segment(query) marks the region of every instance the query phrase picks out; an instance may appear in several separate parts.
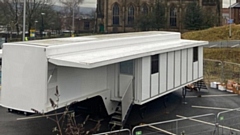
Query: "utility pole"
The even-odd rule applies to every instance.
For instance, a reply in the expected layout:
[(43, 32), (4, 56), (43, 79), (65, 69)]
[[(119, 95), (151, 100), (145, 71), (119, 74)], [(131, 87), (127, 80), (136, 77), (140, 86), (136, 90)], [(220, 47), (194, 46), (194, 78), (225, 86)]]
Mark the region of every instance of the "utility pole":
[(75, 21), (74, 17), (75, 19), (74, 14), (74, 8), (75, 6), (73, 4), (73, 10), (72, 8), (73, 12), (72, 25), (72, 37), (74, 37), (74, 33), (75, 27), (74, 25), (75, 25), (74, 21)]
[(23, 28), (22, 37), (22, 41), (26, 40), (25, 39), (25, 31), (26, 17), (26, 0), (24, 0), (24, 4), (23, 15)]

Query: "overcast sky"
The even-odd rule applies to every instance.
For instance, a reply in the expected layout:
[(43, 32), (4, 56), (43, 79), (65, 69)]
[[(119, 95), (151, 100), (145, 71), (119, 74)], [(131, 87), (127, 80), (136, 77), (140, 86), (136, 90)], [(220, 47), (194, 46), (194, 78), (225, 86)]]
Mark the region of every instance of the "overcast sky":
[(230, 1), (231, 3), (232, 4), (236, 3), (236, 0), (223, 0), (223, 8), (228, 8), (230, 5)]
[[(98, 0), (84, 0), (83, 4), (82, 5), (82, 6), (87, 7), (96, 7), (96, 1)], [(231, 1), (231, 5), (232, 4), (236, 2), (236, 0), (228, 0), (223, 0), (223, 7), (225, 8), (229, 7), (230, 3), (230, 1)]]
[(80, 6), (89, 7), (96, 7), (96, 1), (98, 0), (84, 0), (83, 4)]
[[(97, 0), (84, 0), (83, 4), (80, 5), (83, 7), (96, 7), (96, 6), (97, 2), (96, 4)], [(59, 0), (53, 0), (54, 4), (58, 5), (62, 5), (59, 3)]]

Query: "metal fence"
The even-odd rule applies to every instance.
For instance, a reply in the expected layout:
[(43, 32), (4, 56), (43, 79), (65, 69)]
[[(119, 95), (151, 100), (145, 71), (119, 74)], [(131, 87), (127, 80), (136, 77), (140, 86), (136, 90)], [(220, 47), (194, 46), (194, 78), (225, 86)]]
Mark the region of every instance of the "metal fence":
[(211, 134), (215, 133), (216, 129), (215, 122), (215, 114), (206, 114), (204, 115), (195, 116), (191, 117), (187, 117), (178, 115), (179, 119), (170, 120), (166, 121), (149, 124), (145, 124), (134, 127), (132, 131), (132, 135), (164, 135), (168, 134), (175, 135), (186, 135), (184, 134), (191, 135), (202, 135)]
[(122, 130), (117, 130), (106, 132), (95, 134), (93, 135), (131, 135), (131, 131), (128, 129), (120, 129)]
[(223, 62), (219, 60), (205, 59), (204, 60), (203, 66), (204, 76), (205, 83), (210, 84), (210, 82), (216, 81), (217, 82), (222, 82), (223, 80)]
[(225, 47), (223, 48), (228, 47), (234, 48), (239, 47), (240, 47), (240, 40), (227, 40), (229, 41), (225, 40), (227, 41), (222, 41), (210, 42), (208, 46), (206, 47), (212, 48), (216, 48), (216, 47), (220, 48)]
[(217, 126), (218, 124), (217, 134), (219, 135), (223, 135), (227, 134), (232, 135), (236, 135), (240, 134), (240, 108), (236, 108), (238, 109), (231, 109), (218, 113), (216, 120)]
[(223, 66), (223, 74), (222, 78), (223, 76), (223, 81), (230, 80), (235, 80), (236, 82), (240, 82), (240, 64), (236, 63), (228, 62), (222, 62), (224, 63)]
[(204, 59), (204, 78), (206, 83), (209, 84), (211, 82), (219, 82), (226, 83), (228, 79), (229, 80), (234, 80), (236, 82), (240, 83), (240, 64), (231, 62), (216, 60), (208, 59)]
[(135, 126), (132, 130), (126, 129), (111, 131), (102, 133), (94, 134), (95, 135), (240, 135), (240, 108), (235, 108), (237, 109), (225, 109), (225, 111), (219, 112), (216, 116), (214, 113), (206, 114), (195, 116), (188, 117), (179, 115), (177, 115), (178, 119), (169, 120), (165, 121), (147, 124), (142, 124), (138, 126)]

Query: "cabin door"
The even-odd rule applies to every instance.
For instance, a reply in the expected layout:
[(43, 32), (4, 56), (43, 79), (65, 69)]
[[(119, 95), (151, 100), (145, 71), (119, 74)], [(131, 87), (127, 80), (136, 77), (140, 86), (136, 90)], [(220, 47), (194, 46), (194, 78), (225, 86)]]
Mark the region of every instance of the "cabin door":
[(134, 61), (132, 60), (128, 60), (130, 61), (121, 62), (119, 65), (119, 75), (118, 96), (120, 98), (124, 97), (126, 93), (128, 93), (129, 89), (131, 91), (133, 91), (133, 89), (129, 87), (133, 87), (134, 70)]

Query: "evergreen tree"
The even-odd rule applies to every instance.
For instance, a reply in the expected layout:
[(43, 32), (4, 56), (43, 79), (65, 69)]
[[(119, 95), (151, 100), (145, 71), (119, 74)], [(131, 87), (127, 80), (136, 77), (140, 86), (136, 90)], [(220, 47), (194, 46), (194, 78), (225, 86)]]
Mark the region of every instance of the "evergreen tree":
[(153, 20), (152, 18), (153, 24), (153, 28), (157, 29), (158, 30), (162, 29), (160, 28), (165, 28), (166, 24), (165, 8), (163, 4), (159, 2), (161, 1), (158, 0), (157, 1), (154, 8), (153, 13)]
[(190, 3), (187, 5), (187, 9), (186, 10), (184, 24), (186, 29), (191, 30), (197, 30), (202, 29), (203, 21), (204, 23), (203, 15), (201, 7), (196, 3), (198, 2), (192, 2), (194, 3)]
[(153, 27), (152, 23), (153, 24), (152, 18), (153, 18), (151, 13), (147, 14), (143, 14), (139, 16), (138, 17), (136, 21), (135, 22), (135, 26), (134, 24), (135, 28), (136, 29), (137, 29), (141, 31), (148, 31)]
[(222, 17), (221, 13), (222, 15), (221, 8), (222, 2), (220, 0), (216, 0), (217, 8), (217, 15), (216, 20), (217, 18), (217, 26), (221, 26), (221, 18), (222, 20), (221, 15)]
[(212, 27), (216, 24), (217, 24), (217, 20), (218, 22), (217, 17), (214, 13), (213, 15), (212, 12), (208, 10), (205, 10), (203, 13), (204, 18), (203, 19), (202, 29), (206, 29)]
[(165, 28), (166, 24), (165, 9), (164, 5), (158, 0), (157, 1), (154, 7), (153, 12), (149, 12), (148, 14), (142, 14), (139, 16), (138, 17), (136, 21), (135, 22), (135, 28), (140, 30), (141, 31), (145, 31), (149, 30), (154, 29), (160, 30), (161, 28)]

